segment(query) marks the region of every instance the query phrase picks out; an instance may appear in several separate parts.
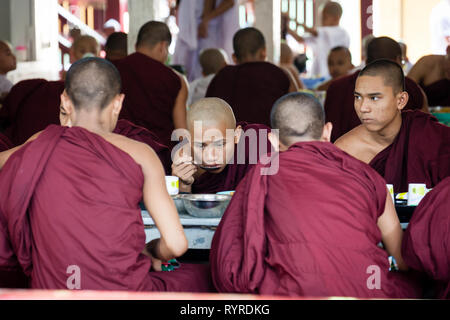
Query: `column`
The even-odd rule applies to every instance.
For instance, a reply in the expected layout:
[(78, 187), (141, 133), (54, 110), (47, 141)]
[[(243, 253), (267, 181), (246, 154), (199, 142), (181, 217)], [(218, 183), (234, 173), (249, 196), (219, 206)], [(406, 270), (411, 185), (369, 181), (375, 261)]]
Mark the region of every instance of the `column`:
[(159, 1), (157, 0), (128, 0), (129, 23), (128, 44), (128, 54), (135, 52), (135, 45), (137, 38), (138, 32), (142, 25), (149, 21), (153, 20), (157, 20), (157, 13)]
[(278, 63), (280, 55), (281, 27), (281, 4), (280, 0), (266, 1), (268, 0), (255, 0), (255, 22), (254, 26), (258, 29), (264, 34), (266, 42), (267, 50), (267, 54), (268, 60), (274, 63)]

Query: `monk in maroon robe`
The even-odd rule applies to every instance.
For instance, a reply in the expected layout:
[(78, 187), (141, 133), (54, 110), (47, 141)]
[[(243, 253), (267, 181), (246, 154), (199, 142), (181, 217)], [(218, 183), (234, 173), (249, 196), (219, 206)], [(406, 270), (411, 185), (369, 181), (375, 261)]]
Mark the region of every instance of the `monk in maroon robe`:
[(136, 46), (136, 53), (132, 54), (126, 58), (114, 62), (121, 75), (122, 81), (122, 92), (126, 95), (120, 118), (126, 119), (153, 132), (164, 145), (171, 146), (175, 145), (171, 140), (171, 134), (174, 129), (186, 127), (186, 103), (188, 94), (186, 80), (181, 75), (164, 65), (168, 55), (168, 50), (171, 40), (171, 35), (167, 26), (162, 22), (150, 21), (140, 28)]
[(10, 139), (14, 146), (21, 145), (26, 141), (34, 134), (44, 129), (51, 124), (59, 124), (59, 118), (60, 96), (64, 89), (64, 81), (49, 81), (42, 79), (33, 79), (31, 80), (25, 80), (20, 82), (14, 86), (5, 100), (3, 106), (0, 110), (0, 127), (4, 128), (4, 134)]
[[(1, 234), (0, 261), (5, 262), (0, 267), (20, 267), (31, 280), (31, 288), (46, 289), (140, 290), (161, 291), (206, 291), (210, 288), (206, 266), (181, 265), (175, 272), (161, 273), (161, 263), (183, 254), (187, 248), (187, 242), (174, 204), (167, 192), (163, 169), (156, 155), (147, 145), (112, 132), (116, 125), (124, 97), (120, 92), (120, 75), (111, 63), (99, 58), (87, 58), (73, 64), (67, 75), (66, 90), (62, 96), (61, 122), (68, 127), (50, 126), (27, 144), (12, 154), (0, 173), (0, 184), (11, 192), (0, 193), (0, 216), (1, 228), (7, 232)], [(145, 234), (139, 203), (142, 197), (162, 236), (145, 245)]]
[[(331, 141), (333, 142), (346, 133), (361, 124), (360, 120), (354, 109), (354, 96), (355, 84), (360, 71), (356, 71), (355, 73), (336, 80), (332, 81), (327, 91), (325, 103), (326, 120), (333, 123), (333, 131)], [(379, 59), (389, 59), (401, 64), (402, 55), (400, 45), (395, 41), (386, 37), (380, 37), (372, 40), (369, 44), (367, 52), (367, 64)], [(420, 109), (425, 112), (428, 112), (428, 105), (424, 94), (420, 88), (413, 80), (406, 78), (405, 82), (406, 90), (409, 95), (409, 99), (405, 109), (410, 110)]]
[(447, 48), (447, 55), (431, 55), (423, 57), (415, 64), (409, 73), (408, 76), (422, 86), (423, 89), (427, 96), (428, 100), (430, 106), (450, 106), (450, 45)]
[(252, 165), (256, 164), (260, 158), (270, 153), (271, 147), (268, 139), (269, 127), (257, 124), (236, 123), (232, 109), (226, 102), (218, 98), (203, 98), (194, 103), (190, 108), (188, 112), (187, 122), (189, 131), (184, 141), (190, 143), (181, 143), (177, 146), (172, 168), (172, 175), (180, 177), (180, 191), (191, 193), (216, 193), (222, 191), (234, 191)]
[[(272, 129), (279, 129), (279, 140), (271, 132), (270, 139), (281, 152), (273, 155), (273, 162), (278, 156), (279, 168), (277, 174), (265, 175), (261, 173), (268, 165), (258, 164), (252, 168), (238, 187), (223, 217), (213, 238), (210, 259), (213, 282), (219, 292), (235, 292), (315, 297), (333, 296), (370, 297), (415, 297), (416, 293), (414, 285), (409, 283), (405, 275), (389, 272), (388, 252), (395, 257), (401, 270), (405, 268), (400, 251), (402, 230), (391, 199), (383, 179), (367, 165), (343, 152), (329, 142), (332, 127), (330, 123), (325, 124), (322, 106), (313, 96), (303, 93), (294, 93), (280, 99), (274, 107), (272, 114)], [(376, 245), (382, 241), (387, 251)]]
[(217, 97), (226, 101), (232, 108), (238, 122), (243, 121), (254, 123), (258, 123), (270, 126), (270, 111), (273, 104), (276, 100), (288, 92), (297, 91), (298, 89), (292, 77), (282, 69), (270, 63), (266, 62), (266, 49), (264, 37), (260, 31), (254, 28), (247, 28), (239, 31), (235, 34), (233, 41), (234, 52), (233, 56), (236, 66), (228, 66), (222, 69), (212, 80), (207, 90), (206, 97)]
[(390, 184), (394, 184), (394, 193), (407, 192), (409, 183), (425, 183), (428, 188), (432, 188), (450, 174), (450, 128), (437, 122), (436, 118), (417, 110), (413, 111), (402, 111), (407, 103), (409, 94), (404, 90), (404, 77), (402, 68), (397, 64), (389, 60), (378, 60), (367, 66), (362, 70), (356, 82), (355, 95), (355, 110), (362, 124), (340, 138), (336, 141), (336, 145), (348, 153), (372, 166)]
[(402, 247), (402, 254), (407, 265), (413, 269), (426, 273), (429, 277), (435, 281), (435, 286), (434, 290), (437, 298), (446, 299), (450, 299), (450, 201), (450, 177), (442, 181), (431, 191), (424, 198), (416, 209), (408, 226), (404, 235)]

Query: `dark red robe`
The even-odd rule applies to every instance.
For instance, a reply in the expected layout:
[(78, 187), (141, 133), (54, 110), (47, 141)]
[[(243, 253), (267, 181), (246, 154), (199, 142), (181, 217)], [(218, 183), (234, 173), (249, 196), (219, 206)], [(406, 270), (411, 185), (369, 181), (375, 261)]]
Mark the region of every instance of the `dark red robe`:
[(171, 153), (168, 147), (164, 145), (159, 141), (158, 137), (148, 130), (142, 127), (140, 127), (124, 119), (120, 119), (117, 123), (114, 133), (122, 135), (134, 140), (142, 142), (150, 146), (156, 153), (160, 159), (164, 168), (166, 174), (169, 175), (171, 174)]
[(394, 184), (394, 193), (407, 192), (409, 183), (425, 183), (428, 188), (432, 188), (445, 178), (450, 175), (450, 127), (440, 124), (434, 116), (418, 111), (404, 111), (402, 114), (402, 125), (400, 131), (393, 143), (378, 154), (372, 160), (370, 164), (380, 175), (384, 177), (387, 183)]
[(432, 106), (441, 106), (446, 107), (450, 106), (450, 79), (442, 79), (427, 86), (422, 86), (423, 89), (427, 96), (429, 105)]
[(409, 225), (404, 234), (402, 245), (402, 255), (408, 266), (416, 270), (424, 272), (436, 282), (435, 292), (437, 298), (450, 299), (450, 200), (450, 177), (444, 180), (428, 193), (415, 210)]
[(60, 96), (64, 90), (64, 81), (49, 81), (42, 79), (33, 79), (31, 80), (25, 80), (18, 83), (13, 87), (4, 102), (3, 106), (0, 110), (0, 126), (5, 128), (4, 133), (11, 141), (16, 146), (22, 144), (34, 134), (45, 129), (49, 124), (59, 124), (60, 100)]
[(173, 114), (173, 110), (177, 96), (181, 88), (181, 79), (173, 70), (161, 63), (140, 53), (134, 53), (123, 59), (114, 62), (121, 75), (122, 83), (122, 91), (125, 95), (124, 104), (119, 118), (127, 119), (140, 126), (148, 129), (156, 135), (164, 145), (171, 146), (175, 145), (171, 140), (171, 134), (174, 129)]
[(7, 150), (13, 147), (12, 143), (10, 141), (7, 137), (0, 133), (0, 152)]
[(276, 100), (289, 92), (290, 82), (288, 77), (282, 69), (268, 62), (252, 62), (234, 66), (228, 66), (222, 69), (212, 80), (207, 90), (206, 97), (217, 97), (223, 99), (232, 107), (237, 121), (244, 121), (263, 124), (270, 126), (270, 113), (273, 105)]
[[(357, 126), (361, 124), (354, 108), (354, 93), (356, 81), (360, 71), (356, 71), (355, 73), (332, 81), (327, 92), (324, 108), (327, 122), (332, 122), (333, 126), (331, 141), (333, 142), (343, 135)], [(424, 96), (418, 85), (411, 79), (406, 76), (405, 81), (406, 90), (409, 95), (409, 100), (405, 108), (405, 110), (421, 109), (424, 102)]]
[[(381, 234), (376, 222), (384, 211), (387, 192), (385, 181), (369, 166), (345, 153), (330, 143), (316, 142), (296, 143), (279, 156), (279, 172), (275, 175), (261, 175), (260, 171), (264, 166), (259, 164), (253, 167), (238, 187), (213, 237), (210, 259), (213, 282), (219, 292), (232, 292), (317, 297), (331, 296), (374, 297), (412, 297), (416, 295), (415, 286), (411, 284), (401, 275), (389, 272), (388, 253), (376, 245), (381, 241)], [(367, 283), (374, 271), (367, 271), (370, 266), (379, 267), (380, 289), (369, 289)]]
[[(195, 180), (192, 186), (192, 193), (216, 193), (222, 191), (231, 191), (235, 190), (237, 186), (251, 167), (252, 165), (256, 164), (260, 157), (271, 151), (271, 144), (264, 132), (270, 133), (270, 128), (264, 125), (242, 123), (238, 123), (250, 138), (250, 131), (257, 133), (261, 130), (262, 135), (256, 135), (257, 142), (253, 143), (249, 143), (250, 139), (243, 136), (235, 147), (233, 163), (228, 164), (223, 171), (217, 174), (209, 172), (203, 173), (199, 178)], [(250, 156), (250, 145), (257, 146), (257, 156), (252, 158)], [(239, 155), (238, 150), (244, 150), (244, 163), (239, 163), (238, 159)]]
[(10, 192), (0, 192), (0, 216), (1, 228), (8, 231), (0, 234), (0, 267), (21, 267), (26, 275), (31, 278), (31, 288), (42, 289), (66, 289), (74, 268), (79, 270), (81, 289), (103, 290), (158, 291), (206, 291), (210, 289), (207, 266), (183, 264), (177, 271), (161, 273), (150, 272), (151, 260), (142, 254), (146, 240), (139, 202), (142, 197), (144, 178), (141, 168), (129, 155), (97, 135), (79, 127), (70, 128), (50, 125), (36, 140), (27, 144), (12, 155), (0, 173), (0, 185)]

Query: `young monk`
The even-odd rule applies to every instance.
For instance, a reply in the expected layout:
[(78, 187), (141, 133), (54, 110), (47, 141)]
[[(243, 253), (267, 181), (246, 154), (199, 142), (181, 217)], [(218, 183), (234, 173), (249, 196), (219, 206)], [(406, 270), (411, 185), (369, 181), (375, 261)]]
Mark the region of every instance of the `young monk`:
[(256, 164), (260, 156), (270, 152), (270, 144), (267, 138), (267, 134), (270, 130), (268, 126), (253, 124), (241, 123), (237, 124), (232, 110), (229, 104), (218, 98), (205, 98), (199, 100), (190, 107), (187, 116), (188, 132), (186, 140), (188, 144), (180, 144), (175, 156), (172, 166), (172, 175), (180, 177), (180, 191), (191, 193), (214, 193), (222, 191), (233, 191), (247, 172), (252, 164)]
[(413, 67), (407, 76), (421, 85), (427, 96), (430, 106), (450, 106), (450, 45), (447, 48), (447, 55), (431, 55), (421, 58)]
[(426, 183), (428, 188), (432, 188), (450, 174), (450, 128), (437, 122), (436, 118), (420, 111), (402, 111), (408, 102), (409, 96), (405, 89), (405, 80), (403, 71), (399, 64), (389, 60), (378, 60), (366, 66), (360, 73), (357, 79), (354, 94), (354, 107), (362, 124), (340, 138), (336, 141), (336, 145), (358, 159), (369, 164), (384, 177), (387, 183), (394, 185), (394, 192), (408, 192), (408, 183)]
[(270, 125), (270, 110), (273, 103), (280, 97), (289, 92), (297, 91), (298, 89), (293, 79), (284, 71), (271, 63), (265, 62), (266, 58), (266, 48), (264, 36), (258, 29), (252, 28), (240, 29), (234, 36), (233, 41), (233, 46), (234, 50), (233, 57), (236, 66), (228, 66), (222, 69), (213, 79), (207, 90), (206, 97), (217, 97), (223, 99), (231, 105), (237, 121), (247, 121), (249, 122)]
[(300, 78), (300, 74), (298, 70), (294, 64), (295, 59), (294, 54), (292, 50), (286, 42), (281, 42), (280, 47), (280, 60), (279, 67), (285, 70), (294, 80), (296, 85), (298, 89), (302, 89), (305, 87), (304, 86)]
[(16, 58), (12, 51), (10, 45), (5, 42), (0, 40), (0, 105), (4, 99), (11, 89), (13, 85), (6, 77), (7, 73), (16, 69)]
[[(180, 256), (187, 250), (187, 242), (174, 204), (167, 192), (163, 169), (153, 150), (144, 144), (113, 133), (120, 111), (124, 97), (120, 92), (120, 74), (109, 61), (96, 58), (86, 58), (72, 65), (68, 72), (61, 107), (61, 123), (66, 127), (50, 126), (27, 144), (12, 154), (0, 173), (0, 184), (10, 192), (2, 192), (0, 196), (0, 225), (2, 229), (0, 252), (2, 267), (20, 265), (26, 275), (31, 278), (31, 288), (42, 289), (140, 290), (157, 291), (208, 291), (207, 270), (202, 266), (182, 265), (178, 270), (168, 273), (149, 272), (151, 268), (156, 271), (161, 271), (161, 262)], [(142, 197), (149, 212), (158, 227), (161, 237), (145, 245), (145, 235), (139, 202)]]
[(113, 32), (108, 38), (105, 45), (105, 50), (106, 54), (105, 58), (110, 61), (118, 60), (124, 58), (128, 55), (128, 51), (127, 34), (123, 32)]
[[(332, 142), (336, 141), (339, 137), (361, 124), (361, 123), (354, 109), (354, 95), (355, 83), (359, 73), (359, 69), (352, 74), (333, 81), (330, 85), (327, 91), (324, 107), (327, 121), (333, 123), (333, 131), (331, 139)], [(396, 62), (401, 65), (402, 57), (401, 48), (397, 42), (387, 37), (379, 37), (371, 40), (368, 45), (366, 65), (378, 59), (388, 59)], [(406, 90), (409, 95), (408, 103), (404, 109), (421, 110), (428, 113), (428, 105), (426, 97), (419, 85), (415, 83), (412, 79), (406, 78)]]
[(328, 67), (331, 79), (317, 87), (317, 90), (321, 91), (325, 91), (328, 89), (331, 82), (336, 79), (346, 75), (354, 68), (352, 61), (351, 53), (349, 49), (344, 47), (334, 47), (330, 52), (328, 56)]
[(86, 35), (81, 35), (75, 39), (70, 50), (70, 56), (71, 64), (81, 59), (86, 56), (92, 56), (96, 57), (99, 56), (100, 49), (99, 45), (97, 41), (94, 37)]
[(186, 128), (186, 103), (188, 95), (188, 85), (184, 77), (165, 65), (168, 55), (168, 49), (172, 39), (170, 31), (165, 23), (154, 21), (150, 21), (142, 26), (139, 31), (136, 46), (136, 52), (123, 59), (114, 62), (121, 75), (123, 86), (123, 92), (126, 96), (123, 109), (120, 117), (128, 120), (153, 132), (165, 146), (173, 146), (171, 135), (173, 130), (179, 128)]
[[(400, 253), (402, 233), (401, 227), (385, 182), (372, 168), (343, 152), (329, 142), (332, 127), (331, 123), (325, 123), (323, 110), (318, 100), (311, 95), (303, 93), (293, 93), (283, 97), (275, 103), (271, 116), (272, 128), (279, 130), (279, 139), (271, 133), (270, 140), (278, 151), (279, 169), (277, 175), (262, 175), (261, 170), (268, 165), (259, 164), (252, 168), (239, 185), (215, 233), (212, 243), (210, 260), (213, 282), (219, 292), (232, 292), (315, 297), (331, 296), (372, 297), (403, 297), (414, 296), (411, 286), (399, 276), (389, 272), (388, 254), (394, 256), (401, 270), (407, 270)], [(381, 282), (376, 290), (370, 279), (374, 269)], [(386, 251), (376, 245), (382, 240)]]
[(405, 232), (402, 247), (402, 254), (406, 263), (413, 269), (426, 273), (434, 282), (434, 288), (435, 298), (446, 299), (450, 299), (450, 235), (448, 231), (450, 227), (450, 177), (440, 182), (434, 189), (427, 194), (416, 209), (408, 226)]

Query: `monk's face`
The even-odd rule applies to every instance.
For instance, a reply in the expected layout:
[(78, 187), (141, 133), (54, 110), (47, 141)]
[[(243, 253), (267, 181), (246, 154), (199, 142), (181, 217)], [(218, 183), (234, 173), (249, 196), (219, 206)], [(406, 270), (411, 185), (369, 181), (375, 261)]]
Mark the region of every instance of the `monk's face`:
[(0, 42), (0, 74), (6, 74), (6, 73), (16, 69), (16, 58), (14, 54), (12, 52), (10, 47), (6, 43)]
[(226, 122), (213, 121), (203, 121), (202, 123), (198, 122), (190, 127), (190, 134), (193, 140), (191, 145), (194, 158), (194, 163), (201, 169), (214, 173), (221, 173), (229, 162), (230, 162), (234, 155), (235, 145), (237, 142), (235, 138), (235, 131), (227, 127)]
[(332, 78), (334, 79), (345, 75), (353, 68), (349, 54), (343, 50), (339, 50), (337, 51), (331, 52), (328, 58), (328, 66), (329, 72)]
[(72, 63), (82, 59), (85, 54), (90, 53), (95, 56), (98, 56), (99, 52), (98, 51), (98, 47), (97, 42), (93, 39), (86, 39), (79, 42), (76, 47), (74, 47), (71, 51), (71, 57)]
[(408, 94), (405, 92), (400, 92), (396, 94), (391, 86), (385, 84), (383, 77), (379, 76), (362, 76), (357, 79), (354, 96), (355, 96), (354, 103), (355, 109), (358, 116), (362, 123), (368, 131), (375, 132), (380, 132), (396, 120), (397, 117), (400, 117), (400, 112), (404, 107), (408, 100)]

